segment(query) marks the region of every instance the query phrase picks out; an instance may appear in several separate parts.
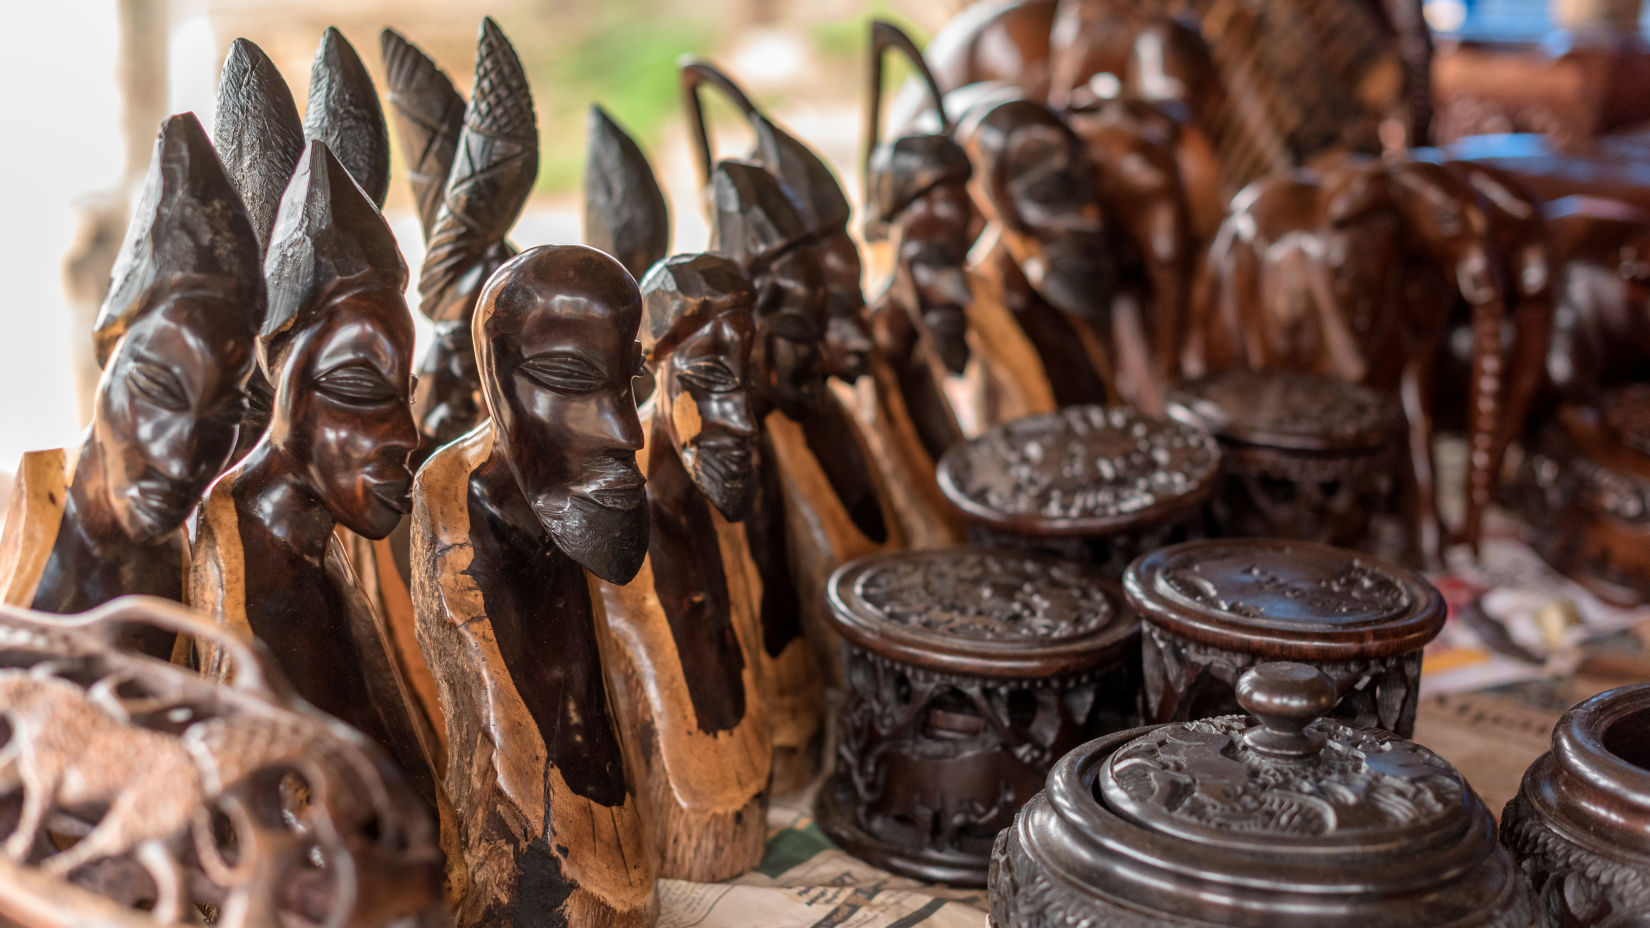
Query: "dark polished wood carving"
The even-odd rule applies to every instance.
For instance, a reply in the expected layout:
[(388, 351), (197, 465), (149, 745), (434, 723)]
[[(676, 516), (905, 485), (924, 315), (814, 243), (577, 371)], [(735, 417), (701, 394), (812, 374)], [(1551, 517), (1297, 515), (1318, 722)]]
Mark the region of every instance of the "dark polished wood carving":
[(1255, 538), (1194, 541), (1158, 550), (1131, 564), (1123, 583), (1130, 604), (1144, 620), (1142, 716), (1149, 722), (1185, 721), (1233, 711), (1237, 683), (1246, 670), (1271, 659), (1309, 662), (1331, 680), (1337, 693), (1334, 716), (1359, 727), (1380, 727), (1406, 735), (1412, 732), (1419, 690), (1422, 647), (1442, 630), (1445, 611), (1441, 594), (1417, 574), (1357, 553), (1310, 542)]
[(587, 121), (586, 164), (582, 221), (584, 243), (616, 257), (638, 281), (668, 252), (671, 228), (667, 204), (651, 167), (639, 145), (598, 105), (591, 105)]
[[(440, 858), (430, 817), (386, 758), (359, 735), (296, 699), (262, 649), (171, 603), (131, 596), (69, 619), (0, 606), (0, 705), (8, 730), (11, 774), (4, 789), (5, 854), (0, 856), (0, 919), (33, 928), (199, 925), (202, 913), (226, 928), (272, 925), (432, 926), (441, 920)], [(182, 667), (131, 652), (121, 645), (135, 626), (215, 644), (234, 668), (233, 682), (217, 685)]]
[(388, 193), (390, 148), (387, 126), (376, 88), (354, 48), (335, 27), (327, 27), (312, 63), (304, 123), (304, 139), (324, 142), (376, 207), (382, 208)]
[[(161, 126), (142, 195), (123, 244), (93, 335), (103, 369), (88, 436), (80, 447), (25, 454), (0, 543), (0, 585), (5, 602), (51, 612), (81, 612), (122, 594), (142, 592), (181, 602), (189, 558), (183, 522), (228, 462), (246, 404), (243, 389), (253, 364), (253, 337), (264, 314), (265, 291), (256, 233), (228, 176), (194, 115), (171, 116)], [(172, 635), (149, 628), (149, 638), (132, 642), (152, 655), (170, 655)]]
[(644, 280), (642, 343), (656, 386), (642, 413), (649, 527), (642, 567), (632, 583), (599, 585), (609, 675), (630, 757), (636, 760), (650, 828), (662, 856), (660, 876), (714, 882), (747, 871), (760, 862), (766, 838), (765, 818), (774, 747), (769, 724), (770, 701), (761, 684), (763, 641), (758, 616), (761, 582), (741, 526), (758, 495), (759, 433), (754, 407), (757, 292), (737, 263), (715, 255), (686, 255), (659, 262)]
[(1644, 838), (1650, 818), (1650, 764), (1645, 737), (1650, 721), (1650, 686), (1636, 685), (1603, 692), (1570, 709), (1553, 729), (1552, 749), (1527, 770), (1519, 792), (1502, 815), (1501, 839), (1532, 881), (1543, 925), (1583, 928), (1630, 926), (1650, 910), (1650, 843)]
[(835, 769), (816, 799), (822, 829), (849, 852), (899, 874), (957, 885), (984, 885), (991, 841), (1040, 785), (1054, 761), (1085, 738), (1133, 726), (1138, 628), (1115, 587), (1076, 565), (1007, 552), (954, 548), (937, 551), (889, 553), (858, 559), (835, 572), (829, 586), (833, 626), (842, 636), (845, 702), (840, 714)]
[(1496, 840), (1494, 819), (1463, 777), (1432, 751), (1386, 732), (1355, 728), (1323, 718), (1336, 701), (1335, 685), (1311, 666), (1270, 662), (1247, 672), (1238, 683), (1238, 697), (1246, 714), (1144, 728), (1097, 739), (1069, 753), (1051, 771), (1045, 788), (996, 839), (990, 877), (992, 923), (1030, 928), (1153, 928), (1263, 924), (1285, 928), (1349, 928), (1374, 924), (1404, 928), (1447, 924), (1464, 928), (1534, 928), (1538, 922), (1528, 885)]
[(488, 419), (470, 433), (438, 450), (418, 474), (412, 523), (413, 593), (420, 645), (437, 681), (448, 735), (442, 781), (457, 819), (448, 875), (459, 904), (458, 925), (647, 926), (657, 919), (656, 856), (621, 744), (621, 724), (605, 683), (598, 582), (629, 582), (647, 550), (649, 516), (635, 455), (642, 442), (630, 384), (638, 364), (635, 335), (641, 310), (635, 285), (615, 260), (577, 245), (536, 247), (523, 252), (493, 275), (476, 300), (473, 329)]
[[(408, 272), (383, 216), (323, 142), (311, 141), (279, 212), (264, 268), (270, 287), (269, 309), (258, 337), (258, 358), (275, 389), (270, 429), (245, 460), (216, 483), (206, 498), (194, 544), (189, 603), (225, 625), (247, 631), (268, 645), (302, 697), (360, 730), (394, 756), (433, 810), (437, 801), (431, 771), (432, 733), (389, 643), (385, 619), (365, 596), (336, 528), (370, 540), (384, 538), (410, 509), (408, 457), (418, 440), (408, 407), (413, 327), (403, 296)], [(202, 664), (221, 677), (229, 672), (208, 649)]]
[(1397, 399), (1342, 380), (1292, 372), (1232, 371), (1179, 384), (1168, 394), (1168, 415), (1213, 434), (1221, 446), (1222, 474), (1210, 507), (1210, 532), (1215, 535), (1295, 538), (1357, 548), (1366, 539), (1373, 517), (1387, 510), (1397, 456), (1393, 448), (1401, 433), (1401, 412)]

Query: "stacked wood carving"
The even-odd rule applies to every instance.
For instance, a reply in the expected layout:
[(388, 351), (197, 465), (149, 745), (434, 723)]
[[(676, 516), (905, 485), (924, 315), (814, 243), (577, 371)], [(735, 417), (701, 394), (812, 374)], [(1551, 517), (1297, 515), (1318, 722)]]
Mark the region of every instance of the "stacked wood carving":
[[(711, 232), (704, 249), (671, 255), (669, 208), (643, 147), (598, 105), (589, 117), (583, 245), (510, 240), (537, 176), (540, 136), (526, 70), (496, 22), (483, 20), (468, 101), (435, 62), (396, 31), (380, 36), (389, 111), (350, 42), (330, 28), (320, 40), (303, 113), (269, 57), (241, 38), (225, 60), (212, 139), (191, 113), (167, 118), (93, 338), (105, 371), (82, 443), (24, 457), (0, 547), (0, 710), (8, 723), (0, 918), (29, 926), (151, 923), (646, 927), (659, 919), (658, 879), (728, 880), (762, 863), (769, 799), (816, 783), (823, 829), (855, 854), (921, 879), (983, 883), (992, 851), (999, 925), (1076, 923), (1093, 914), (1065, 879), (1110, 880), (1083, 843), (1121, 820), (1218, 844), (1226, 813), (1265, 817), (1279, 860), (1311, 872), (1278, 892), (1321, 901), (1349, 840), (1283, 848), (1317, 813), (1373, 816), (1449, 850), (1483, 895), (1458, 924), (1527, 925), (1529, 901), (1461, 781), (1419, 748), (1363, 729), (1412, 727), (1422, 646), (1443, 624), (1442, 599), (1415, 573), (1364, 553), (1395, 520), (1404, 560), (1434, 565), (1452, 545), (1474, 546), (1497, 499), (1522, 513), (1551, 563), (1617, 602), (1650, 600), (1650, 213), (1601, 197), (1544, 198), (1509, 168), (1425, 149), (1427, 43), (1404, 2), (1021, 0), (963, 12), (924, 54), (892, 24), (873, 24), (860, 221), (836, 173), (714, 63), (688, 58), (678, 71)], [(1611, 848), (1564, 846), (1564, 822), (1617, 764), (1642, 768), (1642, 697), (1585, 704), (1503, 826), (1554, 925), (1623, 924), (1650, 866), (1592, 863)], [(435, 339), (415, 360), (408, 269), (385, 217), (393, 123), (426, 251), (416, 287)], [(1119, 897), (1188, 925), (1250, 924), (1267, 900), (1198, 908), (1184, 873), (1158, 898)], [(1332, 767), (1325, 800), (1225, 810), (1222, 799), (1300, 774), (1278, 757)], [(1448, 429), (1466, 436), (1465, 517), (1445, 526), (1433, 446)], [(715, 157), (701, 93), (725, 95), (756, 139), (740, 157)], [(1146, 786), (1182, 775), (1211, 785), (1191, 813)], [(891, 51), (917, 75), (885, 115), (881, 71)], [(1383, 874), (1438, 890), (1418, 862), (1376, 855)], [(1366, 918), (1381, 902), (1363, 888), (1322, 912)], [(886, 249), (869, 291), (861, 244)], [(999, 837), (1046, 777), (1049, 793)], [(1619, 781), (1639, 815), (1644, 782)], [(1177, 726), (1118, 735), (1143, 719)]]

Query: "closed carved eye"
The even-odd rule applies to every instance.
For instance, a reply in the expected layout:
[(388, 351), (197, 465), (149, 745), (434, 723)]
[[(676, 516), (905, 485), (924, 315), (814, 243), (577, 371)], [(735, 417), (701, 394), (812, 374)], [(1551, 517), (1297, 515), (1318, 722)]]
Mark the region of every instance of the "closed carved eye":
[(692, 387), (710, 393), (724, 393), (736, 390), (739, 386), (739, 378), (727, 364), (717, 359), (711, 358), (691, 362), (683, 368), (680, 374), (681, 379)]
[(557, 353), (536, 356), (528, 359), (521, 364), (519, 372), (541, 386), (558, 393), (577, 395), (596, 391), (608, 385), (609, 378), (592, 363), (580, 356), (566, 353)]
[(350, 363), (329, 370), (319, 376), (316, 385), (317, 389), (334, 399), (357, 404), (378, 404), (398, 399), (398, 394), (394, 387), (373, 367), (364, 363)]
[(192, 407), (188, 393), (176, 376), (164, 367), (150, 362), (142, 361), (132, 365), (128, 378), (131, 389), (146, 401), (160, 408), (176, 412), (186, 412)]

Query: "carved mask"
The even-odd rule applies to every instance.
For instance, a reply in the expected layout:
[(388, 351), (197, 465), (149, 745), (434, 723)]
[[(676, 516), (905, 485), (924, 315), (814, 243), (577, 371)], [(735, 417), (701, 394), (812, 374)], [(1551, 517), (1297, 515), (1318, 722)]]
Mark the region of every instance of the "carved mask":
[(819, 239), (812, 249), (818, 262), (825, 288), (827, 327), (824, 338), (825, 372), (851, 382), (869, 370), (872, 343), (867, 327), (862, 279), (863, 266), (857, 246), (844, 228)]
[(910, 308), (948, 371), (961, 374), (969, 359), (967, 307), (974, 297), (965, 268), (972, 242), (968, 222), (972, 212), (966, 190), (960, 183), (934, 187), (907, 207), (895, 220), (894, 235), (897, 252), (895, 284), (900, 301)]
[(747, 515), (754, 498), (758, 430), (751, 405), (755, 291), (735, 263), (713, 254), (676, 256), (658, 264), (642, 283), (644, 306), (643, 345), (656, 378), (656, 417), (696, 486), (729, 521), (739, 522)]
[(527, 250), (500, 268), (486, 284), (477, 304), (473, 333), (484, 398), (492, 419), (496, 445), (509, 465), (524, 496), (557, 547), (605, 581), (627, 583), (638, 570), (647, 550), (648, 524), (643, 479), (635, 459), (643, 440), (631, 384), (640, 366), (640, 348), (636, 340), (641, 314), (641, 298), (632, 277), (614, 258), (583, 245), (542, 246)]
[(243, 389), (252, 369), (252, 338), (267, 305), (257, 239), (244, 207), (196, 118), (188, 114), (170, 117), (161, 127), (143, 192), (114, 269), (110, 289), (96, 321), (93, 337), (105, 369), (97, 391), (91, 431), (112, 513), (120, 526), (133, 540), (149, 541), (178, 528), (227, 461), (245, 405)]

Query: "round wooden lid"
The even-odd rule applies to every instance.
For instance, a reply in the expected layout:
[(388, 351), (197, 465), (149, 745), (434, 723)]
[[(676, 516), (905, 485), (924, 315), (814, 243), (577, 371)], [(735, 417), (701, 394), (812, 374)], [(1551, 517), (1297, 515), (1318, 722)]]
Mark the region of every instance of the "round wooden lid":
[(1048, 536), (1085, 536), (1110, 534), (1166, 521), (1195, 509), (1211, 494), (1220, 459), (1218, 447), (1208, 432), (1182, 423), (1151, 417), (1131, 407), (1069, 406), (1053, 413), (1007, 422), (947, 450), (938, 462), (937, 477), (944, 495), (966, 518), (1009, 533)]
[(1342, 451), (1379, 448), (1396, 438), (1402, 426), (1401, 409), (1396, 398), (1348, 381), (1299, 372), (1235, 370), (1181, 383), (1169, 392), (1167, 411), (1172, 418), (1205, 429), (1221, 439), (1268, 447), (1308, 451)]
[(1361, 553), (1310, 542), (1279, 539), (1244, 538), (1198, 540), (1170, 546), (1137, 559), (1124, 574), (1125, 595), (1144, 620), (1192, 641), (1280, 660), (1331, 661), (1381, 657), (1417, 650), (1439, 633), (1445, 619), (1445, 604), (1437, 590), (1415, 573)]
[(961, 547), (932, 550), (886, 552), (863, 557), (837, 568), (827, 583), (827, 595), (832, 623), (846, 639), (864, 649), (899, 662), (938, 671), (992, 678), (1023, 678), (1083, 672), (1116, 660), (1139, 631), (1139, 623), (1123, 603), (1120, 590), (1084, 565), (1016, 552)]
[(1554, 727), (1551, 751), (1537, 760), (1526, 773), (1518, 797), (1550, 820), (1565, 824), (1564, 832), (1595, 854), (1617, 861), (1635, 873), (1650, 869), (1650, 683), (1619, 687), (1591, 697), (1569, 709)]

